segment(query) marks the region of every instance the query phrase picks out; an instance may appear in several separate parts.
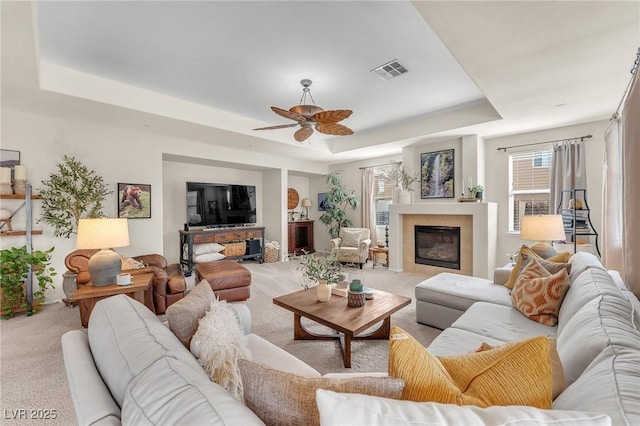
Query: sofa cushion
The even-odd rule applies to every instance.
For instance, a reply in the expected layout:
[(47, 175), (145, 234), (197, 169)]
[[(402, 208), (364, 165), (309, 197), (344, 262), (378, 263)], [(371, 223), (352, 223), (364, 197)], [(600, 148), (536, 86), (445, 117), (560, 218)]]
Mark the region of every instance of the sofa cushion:
[(137, 425), (195, 425), (204, 424), (237, 425), (263, 425), (258, 417), (221, 387), (210, 381), (202, 369), (195, 371), (183, 361), (170, 356), (166, 356), (159, 359), (135, 377), (127, 388), (122, 409), (122, 424)]
[(451, 327), (463, 329), (476, 334), (504, 342), (515, 341), (534, 336), (541, 336), (555, 337), (556, 333), (556, 327), (552, 327), (536, 322), (530, 320), (515, 308), (483, 302), (477, 302), (470, 307), (462, 316), (451, 325)]
[(429, 352), (436, 356), (450, 356), (463, 354), (472, 352), (484, 342), (494, 346), (500, 345), (505, 342), (487, 336), (483, 336), (466, 330), (453, 327), (449, 327), (442, 331), (431, 343), (428, 347)]
[(430, 402), (419, 402), (396, 400), (357, 394), (348, 394), (319, 389), (316, 393), (316, 399), (320, 415), (321, 424), (340, 426), (365, 425), (374, 426), (403, 425), (407, 426), (428, 425), (480, 425), (503, 426), (526, 425), (546, 425), (555, 426), (559, 425), (604, 426), (611, 425), (611, 421), (606, 414), (568, 410), (543, 410), (531, 407), (519, 406), (481, 408), (473, 406), (460, 406)]
[(610, 416), (614, 425), (640, 425), (640, 401), (638, 397), (640, 388), (638, 375), (640, 371), (640, 350), (614, 345), (605, 348), (593, 361), (574, 383), (565, 390), (553, 403), (553, 410), (586, 410), (604, 413)]
[(586, 304), (600, 295), (605, 294), (617, 295), (621, 293), (616, 287), (608, 273), (600, 269), (592, 268), (584, 271), (579, 277), (572, 280), (572, 283), (566, 295), (559, 312), (558, 331), (560, 335), (566, 323)]
[(640, 351), (640, 332), (634, 329), (631, 304), (621, 295), (602, 294), (589, 302), (578, 311), (568, 322), (557, 338), (558, 351), (564, 367), (567, 384), (573, 383), (604, 348), (610, 345), (616, 345), (625, 346)]
[(417, 284), (415, 291), (415, 299), (427, 301), (444, 306), (450, 307), (464, 311), (477, 301), (483, 301), (501, 304), (502, 305), (511, 306), (511, 302), (508, 289), (501, 285), (494, 284), (491, 280), (457, 274), (447, 273), (441, 273)]
[(158, 360), (168, 356), (182, 361), (184, 365), (201, 374), (208, 380), (207, 376), (191, 354), (159, 319), (156, 315), (143, 305), (132, 298), (122, 295), (116, 295), (100, 301), (95, 305), (89, 320), (88, 334), (91, 349), (97, 369), (118, 405), (122, 406), (126, 390), (131, 380)]
[(171, 330), (187, 349), (190, 347), (190, 342), (197, 329), (199, 319), (203, 317), (215, 299), (214, 294), (208, 282), (203, 279), (182, 299), (168, 307), (166, 311), (166, 316)]
[(593, 268), (601, 270), (606, 270), (606, 269), (595, 255), (587, 252), (579, 252), (573, 255), (569, 261), (571, 265), (571, 275), (572, 282), (585, 271), (589, 269)]
[(392, 327), (389, 349), (389, 376), (405, 380), (405, 388), (401, 398), (418, 402), (429, 401), (462, 405), (473, 405), (484, 407), (495, 405), (527, 405), (545, 409), (551, 407), (551, 369), (549, 353), (549, 339), (541, 336), (517, 342), (508, 343), (491, 350), (451, 357), (435, 357), (411, 336), (399, 327)]
[(252, 361), (259, 363), (271, 368), (291, 373), (296, 375), (308, 377), (318, 377), (322, 376), (319, 372), (304, 362), (283, 349), (269, 342), (263, 338), (254, 334), (245, 335), (245, 342), (249, 350)]
[(242, 382), (240, 376), (238, 362), (240, 358), (245, 358), (249, 357), (249, 351), (245, 343), (244, 335), (241, 330), (234, 311), (228, 306), (227, 301), (213, 301), (209, 310), (199, 321), (197, 330), (190, 342), (191, 352), (197, 357), (198, 361), (212, 381), (220, 385), (233, 396), (241, 401), (243, 400)]
[(514, 306), (531, 320), (550, 326), (555, 326), (558, 321), (558, 314), (562, 302), (570, 285), (569, 275), (564, 267), (558, 272), (548, 276), (535, 278), (527, 278), (527, 271), (530, 270), (540, 269), (549, 274), (536, 260), (532, 260), (523, 270), (516, 282), (511, 294), (512, 301)]
[(320, 388), (343, 392), (368, 394), (390, 398), (397, 398), (401, 396), (404, 385), (402, 380), (389, 377), (350, 377), (341, 379), (317, 377), (313, 378), (294, 375), (286, 372), (271, 369), (263, 365), (246, 360), (241, 360), (240, 365), (245, 394), (245, 404), (267, 424), (272, 425), (319, 425), (319, 415), (315, 400), (315, 390)]

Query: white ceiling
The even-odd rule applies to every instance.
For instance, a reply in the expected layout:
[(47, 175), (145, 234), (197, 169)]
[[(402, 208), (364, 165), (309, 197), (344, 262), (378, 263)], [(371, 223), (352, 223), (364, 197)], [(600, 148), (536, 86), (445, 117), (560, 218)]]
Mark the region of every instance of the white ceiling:
[[(319, 1), (99, 2), (44, 2), (34, 6), (3, 3), (2, 24), (3, 58), (3, 105), (36, 108), (81, 119), (107, 115), (117, 125), (215, 143), (228, 143), (212, 137), (212, 130), (223, 130), (254, 149), (293, 157), (335, 162), (400, 152), (402, 146), (431, 138), (477, 134), (487, 137), (523, 132), (607, 118), (615, 110), (627, 84), (640, 40), (640, 2), (543, 2)], [(352, 136), (328, 137), (317, 132), (302, 145), (293, 140), (294, 129), (253, 132), (254, 127), (290, 123), (269, 110), (272, 105), (287, 109), (300, 102), (302, 78), (313, 79), (312, 94), (317, 104), (326, 109), (353, 109), (353, 115), (342, 123), (355, 130)], [(385, 82), (369, 70), (397, 58), (410, 72)]]

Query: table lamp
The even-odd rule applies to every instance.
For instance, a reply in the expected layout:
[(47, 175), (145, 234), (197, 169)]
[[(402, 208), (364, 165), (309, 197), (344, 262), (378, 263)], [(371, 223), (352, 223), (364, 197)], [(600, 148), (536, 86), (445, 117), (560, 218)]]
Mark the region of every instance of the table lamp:
[(102, 286), (116, 284), (117, 276), (121, 271), (122, 261), (121, 256), (111, 248), (129, 246), (128, 224), (127, 219), (105, 218), (98, 219), (80, 219), (78, 225), (77, 243), (76, 245), (78, 249), (101, 249), (89, 259), (88, 266), (88, 270), (93, 286)]
[(312, 203), (311, 199), (307, 198), (304, 198), (301, 203), (302, 207), (305, 207), (306, 209), (306, 219), (309, 219), (309, 207), (313, 206), (312, 205)]
[(563, 224), (562, 215), (526, 215), (521, 217), (520, 232), (520, 238), (530, 240), (539, 240), (529, 248), (541, 257), (546, 259), (555, 255), (556, 251), (548, 241), (560, 240), (564, 240), (566, 237)]

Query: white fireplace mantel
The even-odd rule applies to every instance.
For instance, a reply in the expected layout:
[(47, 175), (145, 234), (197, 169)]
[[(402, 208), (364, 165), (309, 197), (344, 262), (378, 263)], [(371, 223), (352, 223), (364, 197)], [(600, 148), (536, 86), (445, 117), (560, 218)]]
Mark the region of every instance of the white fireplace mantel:
[(473, 276), (491, 279), (495, 268), (497, 240), (497, 204), (489, 202), (475, 203), (425, 203), (403, 204), (391, 204), (389, 211), (389, 269), (396, 272), (403, 271), (403, 215), (472, 215), (473, 233), (473, 241), (472, 245), (473, 251)]

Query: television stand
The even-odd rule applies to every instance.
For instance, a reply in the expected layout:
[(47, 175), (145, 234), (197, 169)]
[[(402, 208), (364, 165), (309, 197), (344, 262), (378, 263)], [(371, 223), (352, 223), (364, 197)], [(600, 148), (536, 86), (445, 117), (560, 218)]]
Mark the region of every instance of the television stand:
[(183, 268), (185, 276), (190, 276), (194, 268), (195, 263), (193, 254), (194, 250), (194, 244), (216, 243), (222, 244), (236, 242), (245, 242), (247, 246), (245, 254), (240, 256), (226, 257), (226, 259), (235, 260), (255, 259), (262, 263), (263, 259), (264, 237), (264, 227), (254, 227), (218, 228), (219, 229), (212, 228), (186, 231), (182, 230), (179, 231), (180, 241), (180, 263)]

